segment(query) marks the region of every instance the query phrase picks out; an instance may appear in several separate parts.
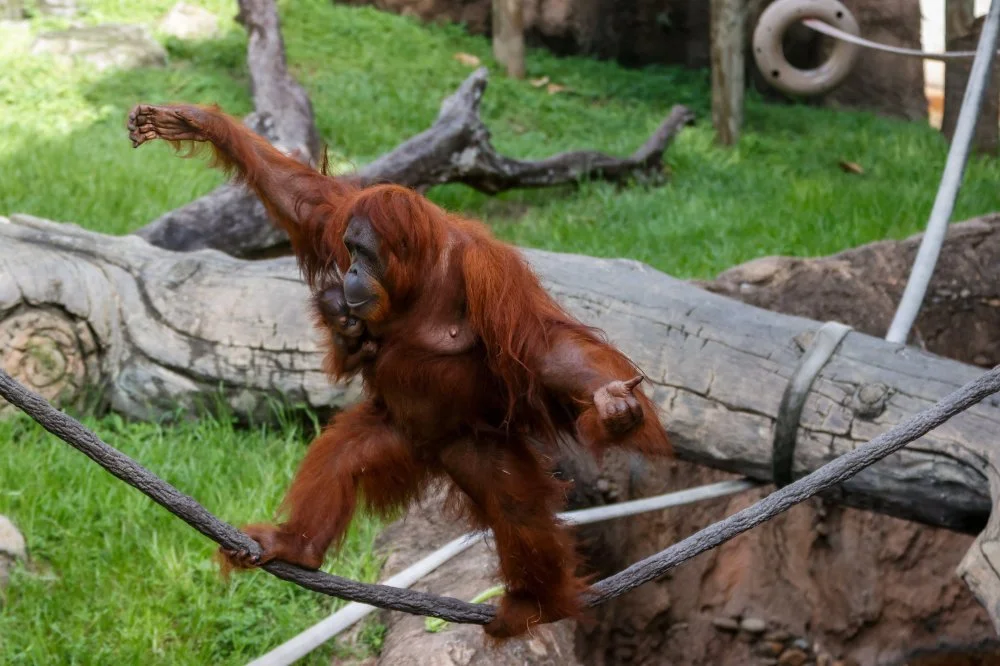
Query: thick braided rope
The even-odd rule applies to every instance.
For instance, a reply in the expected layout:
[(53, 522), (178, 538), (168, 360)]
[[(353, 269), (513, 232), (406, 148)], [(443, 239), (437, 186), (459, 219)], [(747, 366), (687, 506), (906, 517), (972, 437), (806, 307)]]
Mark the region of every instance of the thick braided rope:
[[(1000, 391), (1000, 370), (998, 366), (876, 438), (763, 499), (755, 504), (596, 584), (586, 602), (593, 607), (660, 576), (681, 563), (717, 546), (785, 511), (795, 505), (846, 480), (992, 394)], [(0, 396), (26, 413), (50, 432), (82, 452), (118, 478), (135, 487), (206, 536), (226, 548), (259, 552), (259, 545), (234, 527), (218, 519), (195, 501), (101, 440), (94, 433), (0, 370)], [(382, 608), (435, 617), (457, 623), (485, 624), (494, 617), (493, 606), (468, 603), (452, 598), (382, 585), (361, 583), (318, 571), (310, 571), (282, 562), (270, 562), (262, 568), (271, 574), (317, 592)]]

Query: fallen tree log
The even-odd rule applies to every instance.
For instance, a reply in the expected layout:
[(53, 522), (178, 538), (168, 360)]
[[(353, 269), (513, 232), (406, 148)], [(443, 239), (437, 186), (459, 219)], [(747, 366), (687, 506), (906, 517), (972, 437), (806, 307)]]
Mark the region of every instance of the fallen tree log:
[[(189, 416), (221, 399), (240, 418), (268, 419), (271, 401), (298, 403), (319, 410), (335, 408), (355, 400), (357, 384), (331, 385), (321, 373), (321, 353), (305, 307), (306, 290), (290, 257), (249, 263), (213, 250), (179, 253), (161, 250), (135, 237), (110, 237), (24, 215), (0, 224), (0, 345), (3, 368), (38, 392), (62, 405), (79, 404), (97, 386), (106, 405), (135, 419), (166, 419)], [(681, 459), (766, 480), (771, 476), (770, 442), (782, 392), (818, 325), (816, 321), (763, 311), (674, 279), (638, 263), (525, 250), (549, 290), (578, 317), (605, 330), (646, 372)], [(794, 471), (797, 476), (809, 472), (928, 405), (981, 372), (978, 368), (859, 333), (849, 333), (811, 388), (800, 423)], [(980, 531), (991, 512), (990, 486), (999, 487), (994, 441), (1000, 429), (1000, 400), (992, 398), (843, 484), (830, 500), (969, 533)], [(961, 573), (997, 622), (1000, 581), (996, 575), (997, 526), (993, 520), (961, 564)]]
[[(647, 182), (664, 181), (663, 155), (677, 134), (695, 118), (686, 107), (676, 105), (649, 139), (629, 157), (614, 157), (595, 151), (574, 151), (562, 153), (537, 161), (518, 160), (499, 154), (490, 142), (490, 133), (479, 115), (480, 104), (488, 81), (487, 69), (480, 68), (468, 77), (456, 92), (443, 101), (438, 117), (431, 127), (355, 172), (341, 176), (364, 184), (396, 183), (424, 191), (433, 186), (448, 183), (461, 183), (488, 194), (496, 194), (510, 189), (547, 187), (574, 183), (591, 177), (620, 183), (631, 179)], [(262, 204), (244, 186), (225, 184), (212, 192), (158, 218), (135, 233), (156, 246), (179, 251), (212, 248), (237, 256), (251, 256), (280, 245), (287, 237), (270, 223)], [(287, 152), (296, 152), (296, 147), (283, 145), (279, 127), (269, 132), (258, 131)], [(303, 161), (309, 161), (307, 151), (297, 150)]]
[[(331, 385), (322, 373), (319, 338), (309, 322), (305, 289), (290, 258), (248, 263), (214, 251), (177, 253), (160, 250), (135, 237), (110, 237), (25, 216), (0, 226), (0, 337), (6, 370), (51, 400), (79, 401), (89, 386), (101, 386), (109, 407), (139, 419), (159, 419), (211, 407), (212, 400), (223, 399), (239, 418), (266, 419), (274, 399), (322, 410), (339, 407), (356, 398), (357, 384)], [(770, 441), (783, 391), (817, 327), (816, 322), (760, 310), (683, 283), (637, 262), (525, 251), (550, 291), (578, 317), (605, 330), (647, 373), (655, 400), (662, 406), (679, 455), (684, 459), (764, 480), (771, 478)], [(794, 466), (795, 476), (808, 472), (924, 407), (981, 372), (976, 368), (857, 333), (849, 334), (813, 384), (803, 411)], [(934, 525), (974, 532), (983, 527), (992, 506), (984, 467), (1000, 424), (1000, 401), (992, 400), (844, 484), (839, 501)]]
[[(686, 107), (676, 105), (649, 139), (630, 156), (620, 158), (589, 150), (564, 152), (539, 161), (516, 160), (497, 153), (490, 140), (490, 132), (479, 116), (479, 106), (487, 84), (487, 69), (479, 68), (463, 82), (456, 92), (443, 101), (438, 117), (429, 129), (413, 137), (356, 172), (342, 176), (365, 184), (394, 183), (424, 191), (433, 186), (455, 181), (492, 195), (511, 189), (555, 186), (592, 178), (620, 182), (630, 180), (661, 182), (665, 179), (662, 156), (675, 135), (695, 118)], [(239, 0), (237, 19), (248, 33), (247, 60), (254, 111), (244, 122), (284, 152), (314, 166), (325, 160), (309, 94), (288, 71), (280, 20), (274, 0)], [(157, 247), (181, 251), (212, 248), (240, 257), (261, 256), (287, 244), (287, 235), (272, 225), (261, 202), (246, 187), (227, 183), (187, 204), (160, 216), (134, 233)]]
[[(289, 73), (277, 7), (273, 0), (240, 0), (236, 19), (247, 32), (247, 64), (254, 110), (245, 120), (246, 124), (283, 151), (297, 156), (306, 163), (315, 164), (322, 153), (322, 144), (308, 92)], [(287, 243), (287, 235), (269, 223), (263, 204), (244, 187), (226, 183), (198, 199), (158, 217), (135, 233), (152, 244), (169, 249), (186, 250), (213, 247), (241, 257)], [(206, 231), (219, 236), (216, 240), (204, 235)]]

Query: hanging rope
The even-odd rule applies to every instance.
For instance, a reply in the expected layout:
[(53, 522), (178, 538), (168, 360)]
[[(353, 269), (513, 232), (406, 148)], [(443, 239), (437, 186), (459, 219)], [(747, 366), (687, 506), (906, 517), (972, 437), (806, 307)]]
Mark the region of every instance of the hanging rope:
[[(662, 575), (678, 565), (739, 535), (819, 493), (838, 485), (990, 395), (1000, 391), (1000, 365), (938, 401), (931, 407), (911, 417), (875, 438), (779, 490), (753, 505), (594, 585), (586, 600), (588, 606), (600, 605)], [(253, 554), (259, 553), (259, 545), (237, 529), (214, 516), (194, 500), (159, 478), (124, 454), (105, 443), (94, 433), (0, 370), (0, 396), (27, 414), (48, 431), (88, 456), (113, 475), (131, 485), (220, 545), (229, 549), (245, 549)], [(317, 592), (382, 608), (438, 618), (457, 623), (486, 624), (494, 618), (494, 606), (468, 603), (453, 598), (376, 584), (366, 584), (319, 571), (312, 571), (279, 561), (272, 561), (260, 567), (273, 575)]]
[[(758, 482), (747, 479), (739, 479), (706, 485), (645, 498), (579, 510), (560, 513), (559, 518), (570, 524), (590, 524), (703, 501), (746, 491), (761, 486)], [(245, 666), (286, 666), (305, 656), (377, 609), (369, 605), (352, 602), (271, 650), (250, 662)], [(456, 538), (381, 583), (395, 587), (407, 588), (488, 536), (488, 532), (471, 532)]]
[[(940, 253), (962, 181), (993, 60), (997, 53), (997, 40), (1000, 29), (1000, 1), (991, 3), (980, 37), (977, 50), (935, 53), (880, 44), (860, 37), (856, 21), (846, 7), (837, 0), (776, 0), (762, 13), (754, 32), (753, 50), (757, 65), (775, 87), (790, 94), (815, 95), (830, 91), (848, 75), (857, 58), (859, 47), (909, 57), (939, 60), (974, 59), (944, 169), (928, 223), (903, 294), (885, 338), (889, 342), (905, 344), (921, 308)], [(801, 70), (790, 65), (784, 55), (782, 42), (786, 31), (797, 22), (837, 40), (828, 60), (813, 70)]]
[(971, 59), (976, 55), (977, 51), (959, 51), (931, 52), (883, 44), (862, 38), (856, 34), (852, 34), (820, 20), (811, 18), (801, 21), (805, 26), (815, 31), (836, 39), (854, 44), (864, 48), (905, 57), (913, 57), (921, 59), (942, 61)]

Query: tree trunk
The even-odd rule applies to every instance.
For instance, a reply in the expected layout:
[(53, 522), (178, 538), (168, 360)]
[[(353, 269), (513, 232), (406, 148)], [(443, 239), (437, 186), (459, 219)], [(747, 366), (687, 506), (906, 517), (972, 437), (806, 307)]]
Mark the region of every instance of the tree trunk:
[(945, 37), (946, 43), (955, 38), (966, 35), (971, 31), (975, 18), (975, 0), (945, 0)]
[(509, 77), (523, 79), (525, 75), (525, 54), (523, 8), (523, 0), (492, 0), (492, 28), (493, 32), (492, 43), (494, 56), (498, 62), (504, 66)]
[[(322, 410), (341, 406), (356, 398), (358, 384), (331, 385), (321, 371), (321, 349), (307, 310), (306, 291), (290, 258), (248, 263), (216, 253), (170, 253), (129, 237), (111, 237), (19, 215), (0, 227), (0, 306), (4, 349), (20, 350), (5, 356), (5, 367), (49, 398), (80, 399), (86, 386), (102, 386), (111, 408), (137, 419), (158, 419), (203, 408), (220, 396), (240, 418), (267, 419), (269, 400), (280, 399)], [(550, 290), (570, 311), (607, 332), (649, 376), (651, 393), (667, 414), (667, 423), (681, 458), (762, 479), (770, 479), (770, 440), (782, 393), (818, 326), (814, 321), (762, 311), (676, 280), (635, 262), (525, 251)], [(931, 403), (978, 373), (977, 368), (887, 343), (861, 333), (851, 333), (814, 383), (802, 416), (794, 472), (802, 475)], [(1000, 419), (1000, 409), (991, 403), (976, 410), (845, 484), (838, 499), (915, 520), (972, 532), (982, 527), (990, 510), (989, 489), (974, 460), (985, 459)], [(932, 464), (937, 474), (912, 474)]]
[(23, 8), (23, 4), (22, 0), (0, 0), (0, 20), (20, 20), (24, 18)]
[(745, 68), (744, 57), (746, 33), (746, 0), (711, 0), (712, 110), (713, 123), (716, 133), (716, 140), (723, 145), (733, 145), (738, 141), (743, 121), (745, 82)]
[[(269, 400), (280, 400), (326, 410), (351, 403), (358, 395), (358, 384), (331, 385), (321, 371), (321, 351), (306, 308), (307, 292), (290, 257), (249, 263), (215, 252), (172, 253), (133, 237), (114, 237), (18, 215), (0, 227), (0, 342), (4, 369), (59, 404), (79, 403), (96, 386), (111, 409), (138, 419), (167, 419), (214, 406), (217, 397), (241, 418), (270, 419)], [(784, 388), (819, 325), (813, 320), (762, 310), (674, 279), (638, 263), (525, 250), (525, 254), (556, 298), (584, 321), (602, 328), (644, 370), (681, 459), (768, 481), (773, 428)], [(834, 604), (847, 576), (882, 567), (895, 550), (932, 555), (904, 570), (924, 572), (923, 596), (938, 604), (928, 570), (956, 596), (942, 557), (970, 544), (967, 537), (931, 537), (916, 526), (890, 525), (889, 518), (850, 518), (850, 512), (824, 518), (814, 504), (747, 535), (742, 543), (697, 561), (714, 562), (691, 579), (699, 591), (692, 608), (704, 609), (711, 585), (749, 596), (725, 594), (709, 605), (731, 615), (749, 612), (784, 589), (776, 583), (801, 585), (805, 607), (783, 593), (774, 613), (833, 631), (839, 614), (807, 606), (814, 594)], [(805, 474), (928, 405), (978, 374), (978, 368), (855, 332), (848, 335), (813, 384), (801, 418), (793, 473)], [(981, 529), (992, 511), (991, 490), (998, 482), (995, 439), (1000, 429), (1000, 400), (994, 397), (847, 482), (826, 500), (971, 533)], [(997, 309), (1000, 299), (989, 293), (999, 283), (1000, 217), (952, 225), (927, 310)], [(666, 531), (654, 527), (663, 517), (629, 520), (591, 533), (587, 539), (606, 567), (615, 567), (740, 505), (720, 500), (703, 509), (673, 512), (678, 523)], [(901, 282), (906, 269), (887, 262), (880, 277), (856, 268), (898, 254), (902, 266), (919, 243), (916, 238), (900, 243), (883, 243), (817, 261), (816, 275), (839, 276), (829, 287), (864, 312), (864, 300), (853, 300), (849, 285), (859, 284), (864, 295), (872, 284)], [(751, 298), (783, 284), (808, 288), (809, 260), (780, 260), (777, 272), (758, 262), (724, 276), (712, 287)], [(963, 577), (996, 618), (1000, 589), (993, 553), (1000, 536), (992, 522), (961, 563)], [(627, 464), (609, 472), (622, 491), (607, 501), (647, 493), (650, 481), (676, 488), (719, 477), (714, 473), (677, 463), (639, 473)], [(630, 599), (660, 611), (671, 597), (652, 583), (601, 611), (604, 623), (648, 619), (650, 632), (665, 636), (654, 617), (623, 611)], [(815, 546), (805, 536), (820, 521), (837, 555), (804, 581), (795, 577), (814, 570)], [(699, 609), (682, 635), (695, 646), (713, 626)], [(708, 640), (704, 660), (686, 659), (675, 663), (717, 663), (726, 641)], [(565, 634), (546, 634), (540, 640), (548, 655), (567, 646)], [(970, 631), (982, 632), (982, 620), (960, 605)], [(979, 284), (951, 299), (957, 276)], [(693, 591), (679, 580), (670, 593), (687, 600)], [(616, 642), (601, 649), (629, 650), (616, 623)], [(900, 533), (918, 539), (919, 547), (898, 543)], [(855, 604), (870, 599), (861, 580)], [(775, 575), (762, 573), (795, 554)], [(902, 574), (892, 579), (904, 588), (913, 581)], [(948, 595), (948, 613), (953, 613), (957, 597)]]
[[(1000, 130), (1000, 79), (997, 66), (994, 59), (973, 138), (973, 150), (982, 154), (997, 155)], [(950, 142), (953, 138), (972, 66), (972, 59), (949, 61), (946, 65), (944, 110), (941, 130)], [(979, 38), (984, 21), (984, 17), (966, 24), (962, 20), (957, 10), (954, 14), (949, 11), (948, 37), (945, 47), (949, 50), (975, 51), (978, 45)], [(964, 32), (958, 32), (964, 27)]]

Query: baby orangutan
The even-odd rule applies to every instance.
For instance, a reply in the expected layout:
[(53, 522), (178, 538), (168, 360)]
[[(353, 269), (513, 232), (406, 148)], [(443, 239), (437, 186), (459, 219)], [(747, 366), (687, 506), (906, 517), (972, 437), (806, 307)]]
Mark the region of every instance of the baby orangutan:
[(670, 455), (671, 446), (650, 399), (637, 388), (643, 378), (624, 355), (562, 309), (546, 292), (517, 249), (495, 239), (483, 224), (446, 213), (415, 192), (393, 184), (362, 187), (348, 179), (331, 177), (284, 155), (233, 118), (212, 107), (137, 105), (128, 116), (129, 135), (135, 147), (157, 138), (173, 143), (202, 142), (213, 148), (216, 163), (256, 192), (276, 224), (286, 231), (311, 292), (317, 325), (328, 334), (329, 350), (324, 366), (334, 380), (362, 374), (365, 398), (337, 414), (309, 448), (281, 507), (288, 514), (284, 523), (250, 525), (244, 530), (262, 546), (259, 558), (244, 552), (223, 552), (230, 567), (249, 568), (277, 559), (312, 568), (320, 567), (329, 548), (342, 540), (358, 503), (386, 516), (406, 506), (430, 480), (448, 481), (452, 499), (473, 527), (493, 530), (505, 593), (486, 632), (496, 640), (521, 635), (535, 625), (580, 615), (587, 583), (576, 572), (579, 562), (571, 535), (555, 516), (564, 499), (565, 485), (554, 477), (544, 450), (565, 434), (584, 444), (598, 458), (607, 447), (618, 446), (650, 455)]

